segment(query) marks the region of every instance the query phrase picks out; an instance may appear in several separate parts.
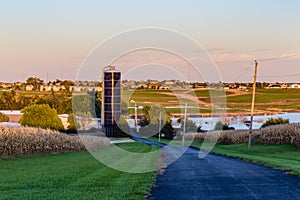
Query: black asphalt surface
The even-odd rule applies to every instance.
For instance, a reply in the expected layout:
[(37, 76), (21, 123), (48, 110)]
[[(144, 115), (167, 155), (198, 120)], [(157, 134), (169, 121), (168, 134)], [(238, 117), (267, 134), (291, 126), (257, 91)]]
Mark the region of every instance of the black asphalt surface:
[[(203, 199), (207, 200), (212, 199), (248, 199), (268, 199), (289, 200), (300, 199), (300, 178), (288, 175), (284, 172), (259, 165), (213, 154), (209, 154), (203, 159), (198, 159), (199, 150), (192, 148), (188, 148), (186, 152), (178, 159), (167, 167), (163, 174), (157, 176), (156, 182), (147, 199), (178, 199), (182, 200), (187, 199)], [(174, 156), (177, 151), (181, 151), (183, 147), (176, 147), (166, 146), (164, 149), (166, 163), (169, 158)], [(140, 138), (135, 138), (136, 140), (147, 143), (150, 145), (158, 145), (164, 147), (159, 143), (146, 141)]]

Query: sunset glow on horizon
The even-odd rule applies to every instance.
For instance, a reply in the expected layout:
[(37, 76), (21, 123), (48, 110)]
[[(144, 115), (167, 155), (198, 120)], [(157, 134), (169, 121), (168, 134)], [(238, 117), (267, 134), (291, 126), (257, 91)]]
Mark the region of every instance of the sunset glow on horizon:
[[(86, 2), (77, 0), (73, 1), (68, 0), (54, 1), (47, 0), (43, 1), (30, 0), (24, 1), (12, 0), (0, 2), (0, 23), (1, 27), (0, 48), (0, 66), (2, 70), (0, 74), (0, 82), (24, 81), (30, 76), (36, 76), (46, 80), (47, 76), (49, 80), (62, 79), (74, 80), (77, 72), (84, 60), (96, 46), (113, 36), (125, 31), (145, 27), (158, 27), (177, 31), (188, 36), (204, 47), (221, 74), (223, 81), (230, 82), (240, 81), (245, 82), (251, 81), (253, 76), (253, 68), (251, 64), (256, 59), (263, 59), (288, 57), (284, 59), (276, 59), (268, 61), (260, 62), (258, 81), (300, 82), (300, 14), (298, 10), (300, 6), (300, 2), (296, 0), (281, 1), (277, 0), (268, 0), (264, 1), (254, 0), (239, 1), (235, 0), (223, 1), (214, 0), (210, 1), (151, 1), (147, 2), (134, 0), (125, 2), (117, 0), (109, 1), (94, 1)], [(179, 78), (188, 74), (189, 66), (166, 55), (161, 61), (161, 65), (171, 60), (173, 67), (180, 67), (182, 72), (179, 76), (173, 76)], [(139, 61), (131, 62), (139, 56), (128, 59), (124, 59), (115, 65), (131, 66), (138, 65)], [(143, 79), (151, 79), (150, 74), (139, 72), (128, 77)], [(163, 69), (161, 77), (173, 78)], [(153, 51), (145, 56), (154, 56)], [(150, 69), (152, 65), (147, 65)], [(118, 66), (121, 70), (123, 66)]]

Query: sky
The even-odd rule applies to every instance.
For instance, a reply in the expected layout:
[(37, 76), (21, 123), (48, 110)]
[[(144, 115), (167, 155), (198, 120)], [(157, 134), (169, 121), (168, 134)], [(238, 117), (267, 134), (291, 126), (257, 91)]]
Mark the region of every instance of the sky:
[[(296, 0), (196, 0), (153, 0), (149, 1), (133, 0), (113, 0), (107, 1), (97, 0), (0, 0), (0, 69), (1, 67), (0, 82), (24, 81), (31, 76), (36, 76), (45, 80), (66, 79), (73, 80), (77, 79), (81, 68), (89, 57), (104, 42), (111, 39), (115, 36), (131, 30), (140, 29), (144, 27), (154, 27), (177, 32), (191, 39), (203, 47), (203, 52), (188, 55), (188, 59), (198, 59), (206, 52), (210, 59), (202, 62), (211, 62), (210, 66), (214, 66), (219, 73), (221, 81), (232, 82), (238, 81), (251, 82), (253, 78), (254, 60), (259, 59), (258, 81), (281, 82), (300, 82), (300, 11), (300, 1)], [(192, 81), (202, 80), (206, 77), (196, 76), (189, 64), (168, 54), (141, 50), (144, 58), (131, 54), (126, 58), (113, 62), (121, 71), (127, 67), (126, 79), (180, 79)], [(137, 43), (139, 39), (139, 34), (136, 38), (132, 37), (130, 41), (121, 41), (112, 48), (117, 49), (127, 42)], [(94, 73), (100, 76), (102, 67), (99, 60), (99, 70)], [(173, 46), (181, 47), (176, 40), (171, 41)], [(148, 35), (149, 41), (153, 39), (151, 35)], [(272, 60), (264, 60), (270, 58), (277, 58)], [(92, 64), (97, 65), (97, 60)], [(177, 71), (172, 69), (181, 69)]]

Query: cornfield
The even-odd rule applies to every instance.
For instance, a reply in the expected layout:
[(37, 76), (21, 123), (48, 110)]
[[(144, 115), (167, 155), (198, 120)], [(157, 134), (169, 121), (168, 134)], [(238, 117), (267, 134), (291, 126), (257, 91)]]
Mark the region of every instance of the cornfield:
[(66, 135), (59, 132), (47, 129), (32, 128), (26, 127), (0, 127), (0, 158), (6, 158), (19, 156), (36, 155), (46, 154), (60, 152), (83, 151), (87, 150), (86, 146), (83, 144), (88, 144), (88, 149), (91, 150), (95, 150), (100, 148), (109, 146), (110, 144), (109, 140), (102, 138), (90, 136), (71, 136)]
[[(299, 148), (300, 148), (300, 124), (284, 124), (280, 125), (275, 125), (266, 127), (259, 130), (254, 130), (253, 133), (252, 138), (257, 139), (260, 143), (265, 144), (291, 144)], [(206, 134), (200, 133), (192, 133), (186, 134), (186, 139), (201, 139), (205, 138), (209, 141), (216, 141), (221, 144), (237, 144), (244, 143), (248, 141), (249, 131), (247, 130), (230, 130), (226, 131), (213, 131), (205, 133)]]
[(292, 144), (296, 146), (296, 147), (300, 147), (300, 124), (287, 124), (289, 125), (284, 124), (286, 125), (281, 125), (269, 126), (265, 128), (261, 129), (261, 131), (260, 142), (264, 144)]
[[(206, 137), (208, 141), (217, 141), (217, 143), (222, 144), (238, 144), (248, 142), (249, 132), (248, 130), (229, 130), (227, 131), (216, 131), (208, 132), (206, 136)], [(257, 137), (259, 134), (259, 130), (255, 130), (253, 133), (253, 138)]]

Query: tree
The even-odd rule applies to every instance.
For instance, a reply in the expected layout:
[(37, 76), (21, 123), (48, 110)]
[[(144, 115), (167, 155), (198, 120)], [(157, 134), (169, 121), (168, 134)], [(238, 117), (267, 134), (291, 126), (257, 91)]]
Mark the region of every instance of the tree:
[(230, 127), (222, 122), (220, 121), (218, 121), (215, 126), (214, 130), (234, 130), (235, 128), (234, 127)]
[(270, 118), (260, 127), (262, 128), (268, 126), (280, 124), (287, 124), (289, 123), (289, 119), (284, 119), (281, 117), (277, 117), (279, 118)]
[(181, 123), (181, 130), (183, 130), (184, 125), (185, 127), (185, 129), (186, 133), (191, 132), (196, 132), (197, 130), (196, 124), (191, 120), (187, 119), (186, 121), (186, 125), (184, 124), (184, 120), (182, 119), (178, 119), (178, 123)]
[(1, 109), (8, 110), (13, 110), (17, 109), (17, 106), (16, 93), (13, 89), (11, 92), (3, 92), (0, 98), (1, 108)]
[(95, 111), (97, 118), (101, 118), (101, 108), (102, 110), (101, 105), (102, 104), (101, 97), (101, 92), (100, 94), (97, 90), (94, 95), (95, 107)]
[(94, 97), (86, 93), (84, 94), (77, 94), (73, 95), (72, 104), (73, 111), (77, 116), (77, 113), (92, 113), (90, 112), (95, 111), (95, 105), (92, 105), (92, 102)]
[(160, 116), (162, 121), (161, 124), (165, 124), (166, 122), (170, 120), (171, 115), (170, 114), (164, 107), (156, 105), (151, 106), (147, 105), (145, 105), (142, 110), (147, 121), (151, 124), (159, 124)]
[(84, 113), (82, 112), (77, 112), (74, 116), (73, 118), (75, 122), (76, 128), (78, 130), (87, 130), (87, 129), (92, 122), (91, 119), (93, 117), (91, 113), (89, 112)]
[[(160, 132), (161, 133), (161, 137), (167, 139), (173, 139), (176, 134), (176, 133), (170, 122), (168, 122), (165, 124), (164, 125)], [(158, 137), (158, 133), (156, 136)]]
[(65, 86), (66, 90), (66, 91), (70, 91), (70, 87), (73, 86), (74, 86), (74, 82), (68, 80), (64, 80), (64, 81), (60, 83), (62, 84), (60, 85)]
[(223, 128), (224, 124), (220, 121), (216, 122), (214, 129), (215, 130), (223, 130)]
[(51, 109), (49, 105), (45, 104), (37, 105), (39, 104), (33, 104), (35, 105), (28, 106), (21, 110), (23, 114), (20, 120), (21, 125), (33, 127), (48, 128), (58, 130), (64, 130), (64, 128), (62, 122), (59, 117), (58, 118), (57, 112), (55, 109)]
[(77, 130), (75, 122), (75, 117), (74, 113), (70, 113), (72, 114), (69, 114), (68, 120), (69, 126), (68, 124), (67, 130), (70, 132), (77, 132)]
[(8, 122), (9, 121), (9, 117), (4, 114), (0, 112), (0, 122)]
[(36, 77), (29, 77), (26, 81), (26, 85), (31, 85), (33, 86), (33, 90), (39, 90), (40, 86), (42, 85), (44, 81)]

